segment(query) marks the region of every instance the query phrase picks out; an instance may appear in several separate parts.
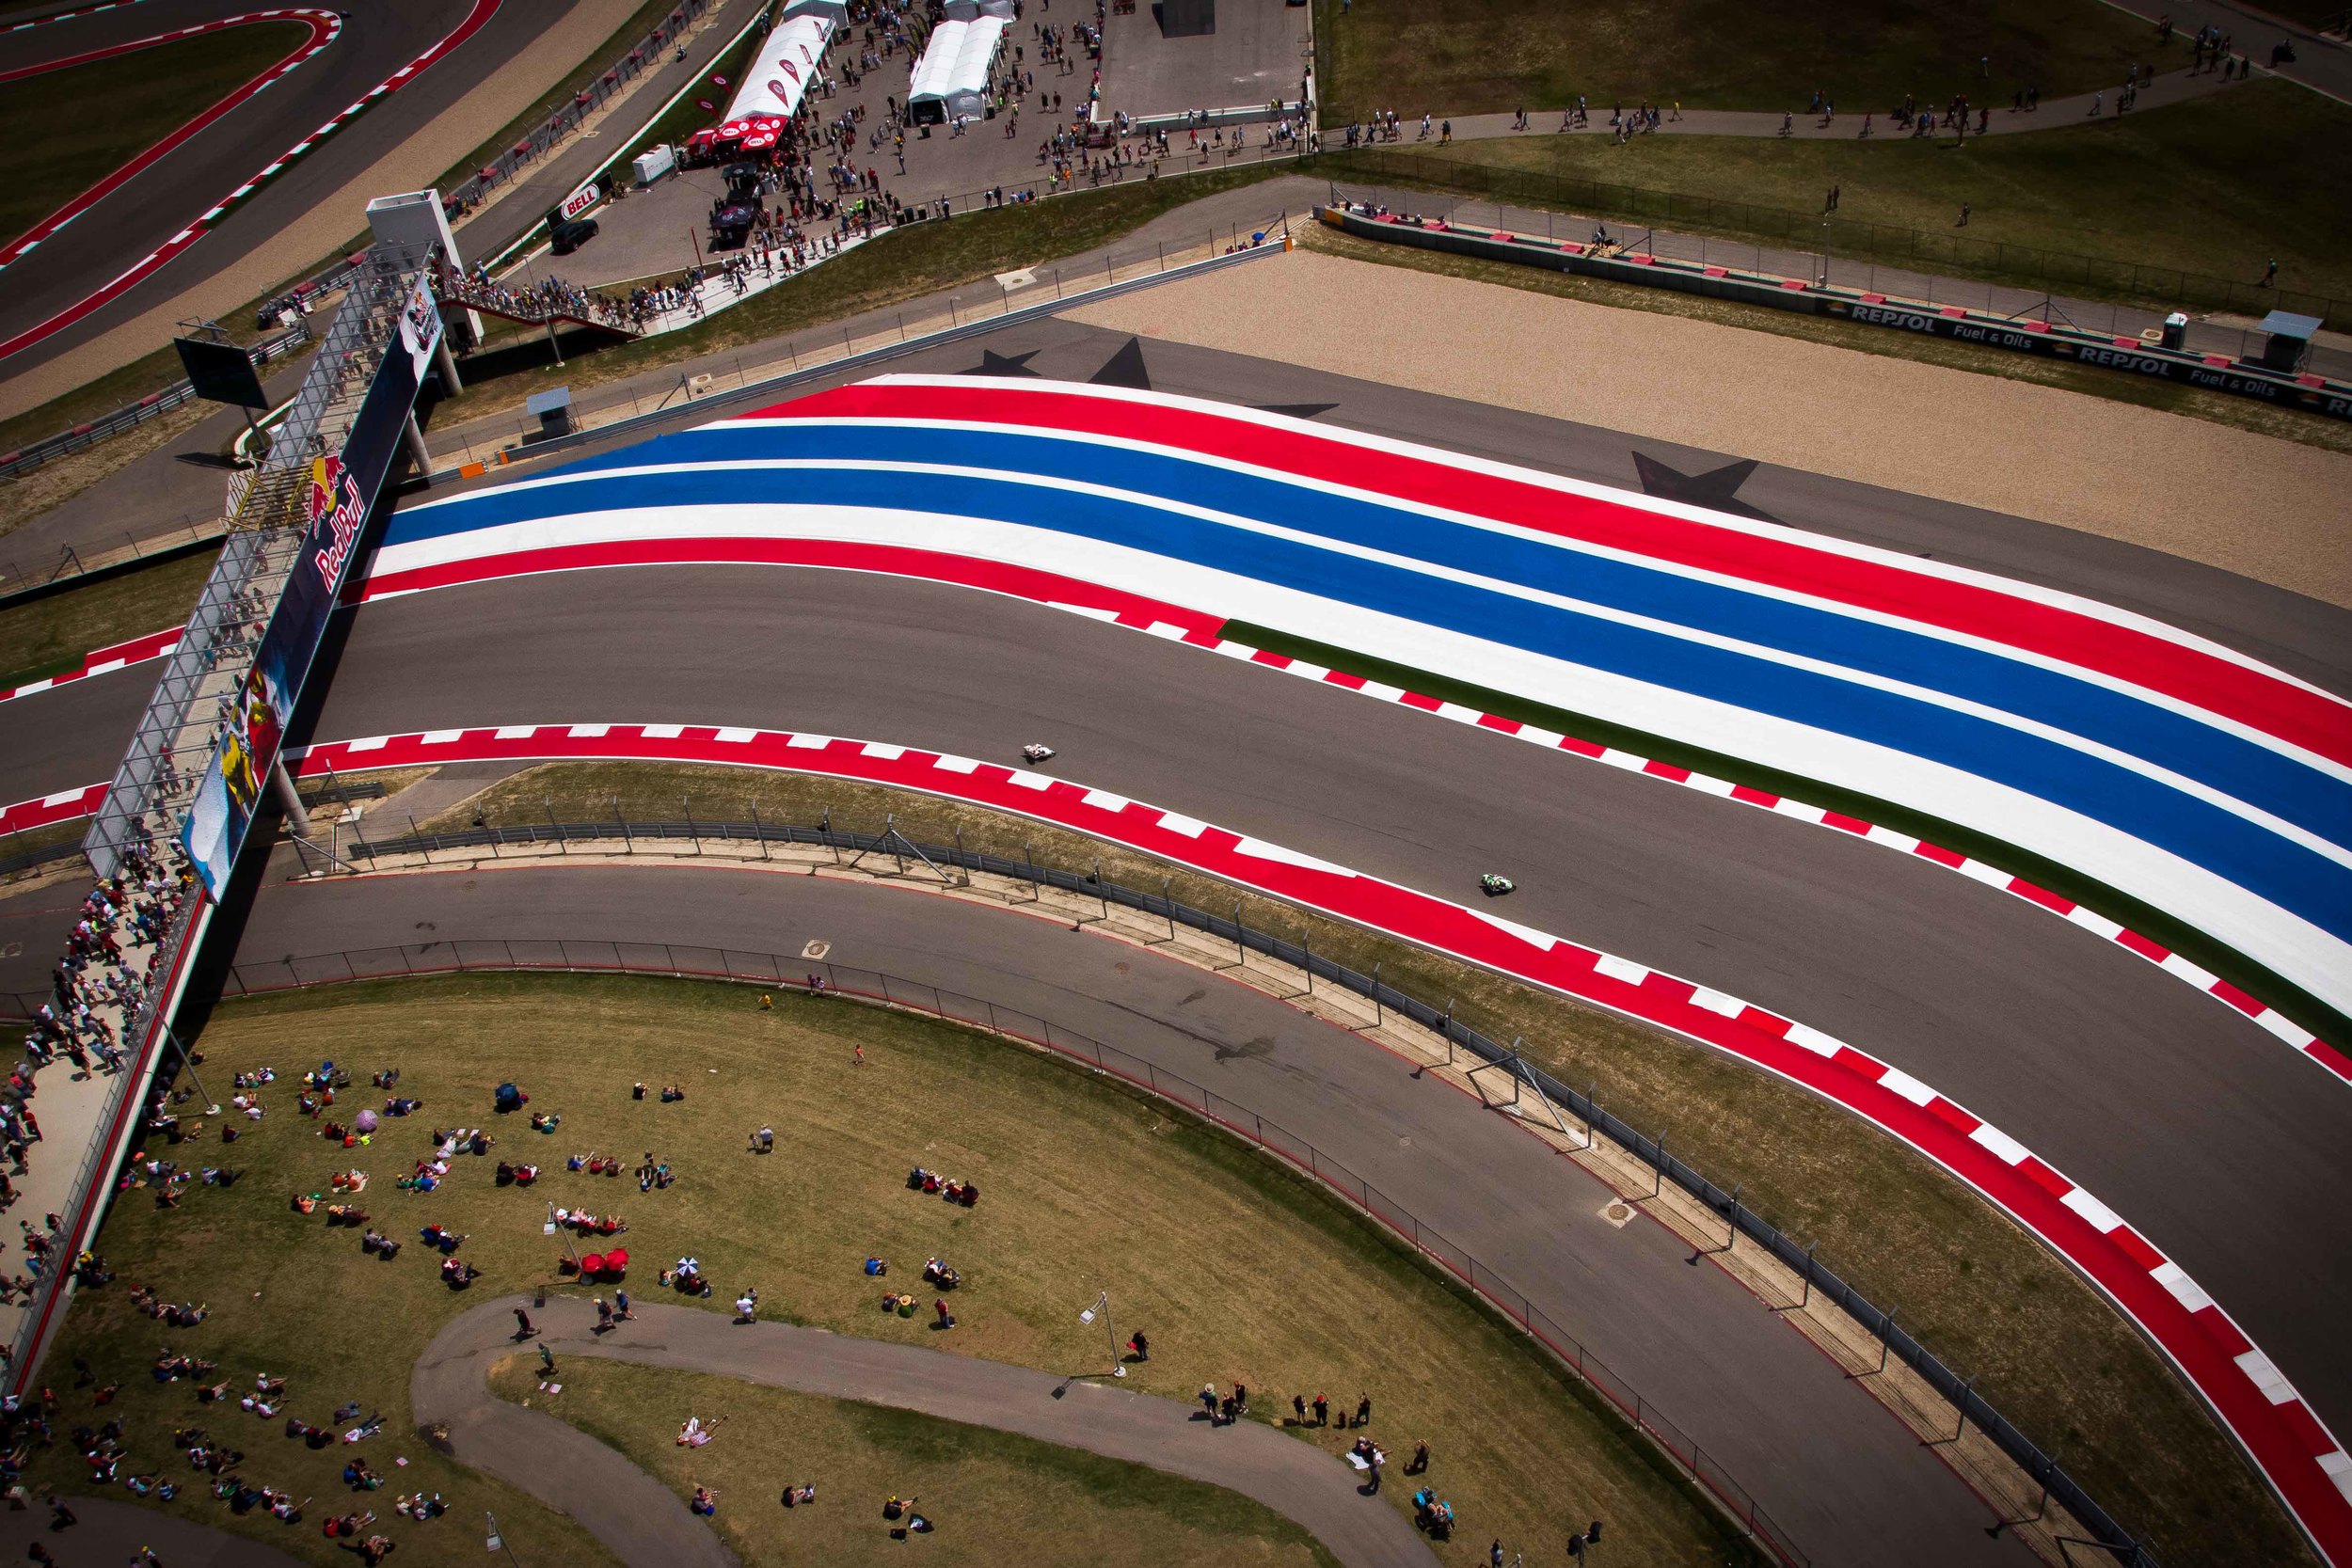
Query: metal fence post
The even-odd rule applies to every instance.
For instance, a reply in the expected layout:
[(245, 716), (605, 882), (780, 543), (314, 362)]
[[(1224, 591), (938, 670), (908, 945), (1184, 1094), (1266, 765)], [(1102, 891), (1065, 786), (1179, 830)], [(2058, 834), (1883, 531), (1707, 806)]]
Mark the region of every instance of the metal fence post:
[(764, 825), (761, 821), (755, 802), (750, 808), (763, 861), (770, 859)]
[(611, 797), (615, 815), (616, 821), (623, 831), (625, 842), (625, 853), (633, 854), (633, 839), (618, 800), (616, 791)]
[(1168, 923), (1169, 939), (1171, 942), (1175, 939), (1176, 931), (1172, 911), (1172, 900), (1169, 894), (1171, 879), (1163, 875), (1162, 883), (1163, 913)]
[(567, 845), (560, 824), (552, 808), (551, 791), (544, 797), (551, 826), (556, 832), (560, 850), (567, 850)]
[(429, 848), (425, 847), (422, 834), (418, 827), (412, 813), (405, 814), (410, 824), (412, 841), (418, 847), (428, 864), (431, 863)]
[(1383, 1019), (1380, 995), (1381, 982), (1380, 977), (1382, 966), (1381, 962), (1375, 962), (1372, 976), (1371, 995), (1375, 1006), (1375, 1028), (1382, 1026)]

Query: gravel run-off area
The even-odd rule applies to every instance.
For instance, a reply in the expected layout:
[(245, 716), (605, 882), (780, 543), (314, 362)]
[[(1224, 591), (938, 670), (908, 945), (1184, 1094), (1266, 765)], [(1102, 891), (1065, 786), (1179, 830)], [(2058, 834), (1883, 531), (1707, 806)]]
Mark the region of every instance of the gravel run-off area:
[(2352, 510), (2352, 457), (2104, 399), (1703, 322), (1605, 307), (1303, 250), (1081, 308), (1070, 316), (1100, 327), (1298, 364), (1334, 373), (1503, 406), (2048, 522), (2195, 560), (2336, 605), (2352, 607), (2352, 553), (2344, 536)]

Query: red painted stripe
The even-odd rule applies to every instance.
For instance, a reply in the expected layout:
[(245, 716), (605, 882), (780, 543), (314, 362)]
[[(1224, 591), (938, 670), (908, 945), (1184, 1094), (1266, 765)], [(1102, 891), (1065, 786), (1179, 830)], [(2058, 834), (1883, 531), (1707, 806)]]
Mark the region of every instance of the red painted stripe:
[(2162, 1253), (2136, 1232), (2130, 1226), (2124, 1225), (2108, 1233), (2109, 1239), (2134, 1261), (2149, 1271), (2160, 1266), (2167, 1260)]
[(1496, 929), (1467, 909), (1374, 878), (1243, 854), (1230, 832), (1190, 837), (1164, 827), (1152, 809), (1090, 807), (1075, 784), (1041, 792), (1010, 783), (1010, 768), (991, 765), (965, 775), (934, 768), (930, 752), (872, 757), (855, 741), (833, 739), (822, 749), (791, 749), (787, 736), (765, 732), (743, 743), (719, 743), (692, 736), (647, 741), (641, 728), (618, 726), (602, 737), (573, 739), (560, 727), (504, 741), (488, 730), (467, 731), (455, 743), (425, 747), (411, 736), (357, 754), (341, 746), (313, 747), (302, 771), (459, 760), (625, 757), (771, 768), (906, 787), (1037, 818), (1091, 834), (1581, 997), (1613, 1006), (1795, 1081), (1853, 1111), (1926, 1154), (1994, 1201), (2068, 1259), (2148, 1332), (2223, 1418), (2328, 1555), (2352, 1563), (2352, 1507), (2312, 1460), (2324, 1436), (2308, 1411), (2273, 1405), (2229, 1358), (2243, 1338), (2218, 1309), (2191, 1314), (2151, 1276), (2156, 1255), (2135, 1232), (2102, 1233), (2059, 1200), (2074, 1184), (2034, 1157), (2013, 1168), (1958, 1131), (1945, 1116), (1898, 1096), (1876, 1080), (1877, 1062), (1854, 1070), (1780, 1038), (1787, 1022), (1753, 1007), (1734, 1021), (1695, 1006), (1682, 986), (1629, 986), (1594, 974), (1589, 951), (1563, 944), (1546, 952)]
[(1834, 812), (1824, 811), (1821, 821), (1826, 826), (1859, 836), (1867, 836), (1873, 824), (1852, 816)]
[(1691, 769), (1651, 758), (1644, 764), (1643, 772), (1679, 784), (1688, 782), (1692, 773)]
[(1731, 793), (1731, 799), (1768, 809), (1775, 807), (1783, 798), (1744, 784), (1735, 784)]
[(2016, 895), (2048, 909), (2061, 915), (2069, 913), (2076, 907), (2074, 902), (2019, 878), (2011, 881), (2008, 891)]
[(2161, 963), (2170, 956), (2170, 950), (2127, 927), (2117, 934), (2115, 941), (2153, 962)]
[(2348, 1083), (2352, 1083), (2352, 1056), (2323, 1040), (2315, 1039), (2302, 1049), (2306, 1053)]
[(1966, 857), (1960, 852), (1943, 847), (1922, 842), (1914, 852), (1955, 870), (1965, 863)]
[(2038, 654), (2149, 689), (2238, 721), (2341, 763), (2352, 764), (2352, 707), (2285, 680), (2136, 629), (1986, 586), (1960, 582), (1817, 548), (1797, 538), (1746, 533), (1651, 511), (1637, 502), (1587, 497), (1341, 440), (1311, 427), (1270, 426), (1199, 409), (1100, 398), (992, 381), (964, 387), (858, 384), (815, 394), (745, 418), (849, 417), (953, 420), (1103, 435), (1168, 446), (1505, 522), (1928, 625)]
[(109, 785), (103, 782), (86, 786), (78, 792), (52, 792), (67, 798), (53, 802), (46, 797), (21, 801), (0, 809), (0, 834), (19, 832), (88, 816), (102, 803)]
[(2249, 1017), (2256, 1017), (2268, 1010), (2265, 1005), (2228, 981), (2217, 979), (2208, 989), (2210, 993)]

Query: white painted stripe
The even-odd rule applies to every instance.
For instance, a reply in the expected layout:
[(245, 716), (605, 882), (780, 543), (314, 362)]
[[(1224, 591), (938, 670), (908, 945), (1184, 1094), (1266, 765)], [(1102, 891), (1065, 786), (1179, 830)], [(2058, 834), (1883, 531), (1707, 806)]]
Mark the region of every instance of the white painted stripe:
[[(1395, 453), (1438, 465), (1702, 524), (1712, 529), (1801, 546), (1812, 551), (1874, 562), (1917, 576), (1977, 586), (2141, 632), (2339, 702), (2344, 699), (2236, 650), (2145, 615), (2047, 587), (1854, 542), (1387, 436), (1308, 423), (1290, 417), (1154, 390), (1148, 392), (1057, 383), (1051, 392), (1156, 406), (1178, 405), (1225, 420), (1307, 435), (1336, 444)], [(1437, 508), (1421, 508), (1431, 515), (1508, 531), (1569, 550), (1636, 562), (1659, 569), (1674, 569), (1675, 563)], [(1092, 444), (1173, 453), (1234, 470), (1300, 483), (1295, 475), (1160, 445), (1093, 435), (1057, 434)], [(1682, 566), (1678, 574), (1797, 602), (1810, 602), (1810, 596), (1765, 590), (1761, 585)], [(985, 422), (868, 420), (849, 422), (946, 426), (1033, 432), (1032, 427)], [(953, 387), (953, 378), (903, 372), (871, 378), (878, 385)], [(1314, 481), (1315, 488), (1394, 505), (1394, 498)], [(1820, 607), (1865, 619), (1868, 614), (1827, 600)], [(1007, 388), (1010, 394), (1048, 388)]]
[(1982, 1123), (1970, 1132), (1969, 1138), (1986, 1148), (2005, 1164), (2014, 1167), (2029, 1157), (2029, 1151), (2024, 1145), (1989, 1123)]
[(673, 724), (652, 724), (642, 727), (641, 734), (644, 739), (675, 739), (683, 735), (683, 726)]
[(611, 726), (603, 724), (576, 724), (569, 727), (568, 734), (570, 737), (589, 739), (605, 737), (610, 732)]
[(1367, 679), (1358, 689), (1366, 696), (1388, 702), (1393, 703), (1405, 695), (1404, 689)]
[(1742, 1000), (1707, 987), (1696, 987), (1691, 999), (1692, 1005), (1702, 1009), (1728, 1018), (1737, 1018), (1748, 1006)]
[(16, 689), (13, 695), (20, 696), (33, 694), (49, 689), (57, 684), (56, 679), (53, 677), (27, 684)]
[(980, 765), (977, 760), (960, 756), (942, 755), (932, 764), (938, 769), (948, 772), (967, 775), (975, 773)]
[(1476, 726), (1484, 716), (1482, 711), (1451, 702), (1442, 702), (1435, 711), (1438, 716)]
[(40, 803), (44, 806), (56, 806), (78, 801), (86, 795), (89, 793), (89, 785), (55, 793), (42, 798)]
[(2180, 1302), (2186, 1310), (2194, 1313), (2213, 1305), (2212, 1298), (2174, 1262), (2168, 1260), (2152, 1271), (2152, 1276)]
[(2317, 1037), (2273, 1008), (2266, 1008), (2254, 1016), (2254, 1022), (2260, 1026), (2297, 1050), (2306, 1049), (2315, 1042)]
[(2201, 990), (2210, 990), (2218, 977), (2176, 953), (2171, 953), (2159, 963), (2161, 967)]
[(352, 753), (380, 750), (388, 744), (389, 736), (377, 736), (353, 740), (346, 743), (343, 749), (348, 753)]
[(1844, 1042), (1812, 1026), (1799, 1022), (1790, 1024), (1783, 1038), (1825, 1059), (1834, 1057), (1845, 1048)]
[[(898, 745), (868, 741), (860, 748), (862, 755), (882, 760), (897, 760), (905, 754), (906, 748)], [(745, 732), (747, 738), (750, 732)]]
[(1198, 839), (1209, 825), (1204, 822), (1180, 814), (1170, 812), (1162, 814), (1159, 823), (1161, 828), (1182, 836)]
[(1879, 1082), (1882, 1086), (1916, 1105), (1924, 1107), (1935, 1097), (1935, 1091), (1929, 1085), (1910, 1074), (1890, 1067), (1882, 1073)]
[(1288, 673), (1313, 681), (1325, 681), (1333, 673), (1327, 668), (1302, 659), (1295, 659), (1285, 668)]
[(440, 745), (453, 743), (462, 738), (465, 733), (462, 729), (448, 729), (426, 732), (417, 737), (420, 743), (425, 745)]
[(1639, 986), (1647, 980), (1652, 973), (1648, 968), (1613, 955), (1601, 954), (1594, 965), (1596, 972), (1630, 985)]
[(1252, 662), (1259, 650), (1248, 645), (1229, 640), (1220, 640), (1214, 647), (1214, 651), (1225, 657), (1246, 662)]
[(1956, 869), (1963, 875), (1986, 885), (2006, 892), (2018, 879), (2012, 874), (1972, 858), (1963, 860)]
[(1009, 782), (1025, 788), (1042, 791), (1050, 787), (1055, 781), (1048, 776), (1025, 769), (1015, 769), (1010, 772)]
[(739, 727), (720, 727), (715, 734), (716, 741), (736, 744), (748, 743), (756, 738), (758, 732), (755, 729)]
[(1502, 917), (1473, 909), (1469, 911), (1485, 923), (1535, 948), (1540, 952), (1549, 952), (1558, 944), (1557, 939), (1549, 934)]
[(1186, 637), (1188, 629), (1181, 626), (1162, 621), (1153, 621), (1145, 630), (1151, 635), (1166, 640), (1180, 641)]
[(2062, 1196), (2061, 1203), (2079, 1215), (2104, 1235), (2113, 1231), (2122, 1225), (2122, 1218), (2110, 1208), (2081, 1188), (2075, 1187)]
[(2281, 1405), (2296, 1402), (2296, 1396), (2292, 1386), (2273, 1362), (2257, 1349), (2249, 1349), (2233, 1358), (2234, 1362), (2272, 1404)]
[(1730, 798), (1736, 786), (1732, 782), (1699, 773), (1693, 772), (1684, 782), (1688, 787), (1724, 798)]
[(1244, 836), (1235, 847), (1235, 852), (1255, 858), (1345, 877), (1354, 877), (1354, 873), (1346, 868), (1307, 854), (1254, 838)]
[[(1553, 706), (1591, 714), (1600, 722), (1632, 722), (1778, 770), (1804, 772), (1833, 786), (1907, 802), (2058, 860), (2151, 905), (2170, 910), (2326, 1000), (2352, 1006), (2352, 945), (2212, 872), (2075, 812), (1962, 770), (1821, 730), (1490, 643), (1469, 634), (1412, 622), (1221, 571), (1022, 525), (884, 510), (769, 503), (723, 508), (645, 507), (534, 519), (390, 546), (374, 565), (379, 574), (556, 545), (729, 533), (744, 538), (806, 537), (935, 549), (1079, 575), (1115, 591), (1147, 593), (1344, 646), (1372, 647), (1437, 674), (1515, 690)], [(1967, 873), (2000, 887), (2010, 878), (1979, 863)]]
[(503, 740), (531, 738), (536, 732), (537, 725), (511, 725), (498, 728), (495, 732), (495, 738)]
[(129, 660), (119, 657), (89, 666), (84, 673), (87, 676), (97, 676), (127, 666)]
[(2332, 1481), (2348, 1501), (2352, 1501), (2352, 1456), (2340, 1449), (2318, 1456), (2318, 1463), (2322, 1470)]
[(2080, 905), (2076, 905), (2063, 917), (2106, 941), (2112, 941), (2124, 930), (2122, 926)]
[(1820, 825), (1828, 815), (1826, 809), (1781, 797), (1769, 809), (1773, 813), (1813, 825)]
[(1522, 727), (1518, 733), (1518, 738), (1548, 749), (1559, 749), (1565, 746), (1567, 737), (1560, 733), (1532, 725)]
[(1124, 797), (1105, 790), (1089, 789), (1083, 797), (1083, 803), (1109, 811), (1116, 812), (1124, 810), (1134, 802)]
[(1920, 841), (1915, 837), (1873, 823), (1863, 836), (1875, 843), (1888, 847), (1907, 854), (1915, 853)]
[(821, 735), (796, 733), (787, 737), (787, 746), (790, 749), (823, 750), (832, 745), (834, 737)]
[(1615, 749), (1612, 748), (1603, 751), (1598, 760), (1611, 767), (1629, 771), (1640, 772), (1645, 769), (1649, 759)]

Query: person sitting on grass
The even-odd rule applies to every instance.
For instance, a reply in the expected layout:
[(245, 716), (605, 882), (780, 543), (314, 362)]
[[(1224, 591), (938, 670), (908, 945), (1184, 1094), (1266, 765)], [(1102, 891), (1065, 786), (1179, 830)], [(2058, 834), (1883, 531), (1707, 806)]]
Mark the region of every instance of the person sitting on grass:
[(440, 1275), (444, 1284), (453, 1290), (466, 1290), (480, 1275), (482, 1271), (469, 1262), (448, 1257), (441, 1266)]
[(681, 1427), (675, 1439), (675, 1447), (700, 1447), (707, 1444), (724, 1418), (716, 1418), (709, 1423), (702, 1422), (698, 1417), (691, 1416)]
[(411, 1097), (392, 1096), (386, 1099), (383, 1115), (393, 1117), (406, 1117), (421, 1108), (421, 1101)]
[(660, 1099), (661, 1103), (669, 1103), (682, 1101), (685, 1097), (685, 1092), (681, 1086), (675, 1085), (667, 1085), (660, 1090)]
[(922, 1275), (927, 1282), (945, 1290), (956, 1289), (961, 1283), (961, 1274), (937, 1257), (927, 1259)]
[(707, 1517), (716, 1514), (716, 1494), (712, 1489), (697, 1484), (694, 1488), (690, 1507), (691, 1511), (699, 1515)]
[(802, 1485), (786, 1487), (781, 1497), (782, 1506), (791, 1508), (806, 1503), (812, 1503), (816, 1500), (817, 1489), (816, 1483), (812, 1482)]
[(532, 1113), (530, 1118), (530, 1125), (533, 1131), (543, 1133), (552, 1133), (560, 1124), (561, 1116), (542, 1113)]

